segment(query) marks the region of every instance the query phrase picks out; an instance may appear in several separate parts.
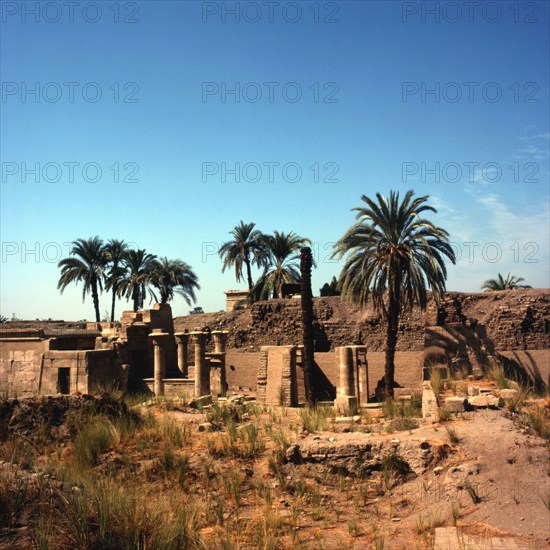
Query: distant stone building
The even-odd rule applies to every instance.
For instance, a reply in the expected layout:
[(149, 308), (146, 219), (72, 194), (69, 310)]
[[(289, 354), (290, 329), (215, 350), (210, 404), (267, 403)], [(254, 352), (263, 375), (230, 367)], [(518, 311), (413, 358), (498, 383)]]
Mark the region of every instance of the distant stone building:
[(248, 296), (249, 298), (250, 291), (246, 290), (229, 290), (224, 292), (226, 295), (226, 312), (231, 312), (237, 309), (245, 309), (249, 307)]

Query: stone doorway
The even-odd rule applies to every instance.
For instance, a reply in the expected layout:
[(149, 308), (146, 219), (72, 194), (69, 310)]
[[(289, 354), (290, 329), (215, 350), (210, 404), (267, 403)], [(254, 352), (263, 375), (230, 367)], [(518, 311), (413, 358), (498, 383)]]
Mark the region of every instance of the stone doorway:
[(58, 368), (57, 392), (61, 394), (70, 394), (70, 368)]

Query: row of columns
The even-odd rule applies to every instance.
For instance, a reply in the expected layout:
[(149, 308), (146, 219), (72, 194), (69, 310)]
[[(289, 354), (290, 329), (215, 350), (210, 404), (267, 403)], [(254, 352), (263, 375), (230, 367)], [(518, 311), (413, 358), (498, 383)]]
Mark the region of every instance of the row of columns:
[[(206, 356), (206, 341), (209, 333), (205, 331), (191, 331), (174, 333), (177, 346), (177, 360), (178, 368), (183, 378), (188, 378), (188, 345), (190, 336), (194, 345), (194, 364), (195, 396), (198, 397), (210, 394), (210, 363)], [(171, 334), (153, 331), (149, 336), (154, 346), (154, 393), (158, 396), (164, 394), (165, 363), (166, 343)], [(215, 353), (225, 353), (225, 348), (228, 331), (211, 331), (211, 335), (214, 341)]]

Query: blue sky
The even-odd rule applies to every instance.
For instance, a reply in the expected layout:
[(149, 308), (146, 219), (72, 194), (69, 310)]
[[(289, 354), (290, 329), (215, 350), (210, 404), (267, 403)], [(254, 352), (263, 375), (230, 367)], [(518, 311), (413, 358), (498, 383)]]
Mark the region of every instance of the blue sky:
[[(387, 194), (392, 189), (428, 194), (439, 212), (433, 219), (449, 231), (461, 260), (449, 268), (448, 289), (475, 292), (485, 279), (510, 271), (537, 287), (549, 287), (549, 6), (547, 2), (456, 3), (452, 2), (281, 2), (269, 5), (263, 2), (82, 2), (70, 14), (64, 2), (42, 2), (34, 14), (35, 2), (2, 2), (1, 33), (1, 235), (2, 247), (0, 312), (7, 317), (81, 319), (94, 317), (90, 300), (82, 304), (80, 288), (57, 292), (58, 260), (67, 254), (70, 240), (95, 236), (124, 239), (160, 256), (179, 257), (192, 265), (202, 283), (197, 302), (208, 312), (224, 309), (224, 290), (242, 288), (213, 252), (239, 220), (252, 221), (264, 232), (293, 230), (315, 242), (319, 264), (313, 275), (314, 292), (340, 270), (340, 264), (328, 258), (332, 245), (354, 220), (353, 207), (359, 205), (361, 195)], [(189, 308), (178, 298), (173, 305), (176, 314), (186, 314)], [(102, 313), (109, 305), (105, 296), (101, 302)], [(239, 163), (239, 182), (232, 171)]]

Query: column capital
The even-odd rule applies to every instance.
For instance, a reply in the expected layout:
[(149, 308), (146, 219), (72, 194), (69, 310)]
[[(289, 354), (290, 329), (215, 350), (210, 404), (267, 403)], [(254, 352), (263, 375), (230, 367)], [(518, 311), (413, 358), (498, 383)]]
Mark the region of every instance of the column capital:
[(204, 342), (208, 334), (207, 332), (201, 331), (192, 331), (189, 333), (193, 338), (196, 343), (200, 343)]
[(175, 338), (178, 343), (185, 343), (188, 341), (190, 334), (189, 332), (177, 332), (173, 334)]
[(153, 332), (148, 335), (148, 336), (152, 341), (155, 346), (159, 346), (163, 345), (166, 341), (167, 337), (171, 336), (170, 335), (169, 333), (159, 332)]

